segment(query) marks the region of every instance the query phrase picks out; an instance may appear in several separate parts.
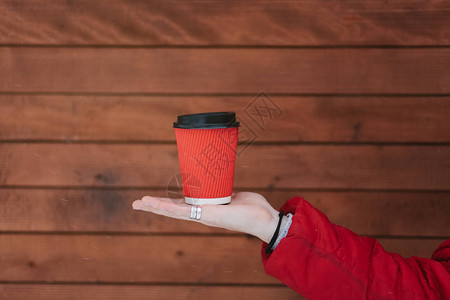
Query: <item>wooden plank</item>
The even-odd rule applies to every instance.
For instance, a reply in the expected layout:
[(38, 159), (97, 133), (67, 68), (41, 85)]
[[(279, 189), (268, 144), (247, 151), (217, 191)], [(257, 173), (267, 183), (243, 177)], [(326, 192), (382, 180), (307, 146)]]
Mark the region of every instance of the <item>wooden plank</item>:
[(5, 299), (26, 300), (30, 299), (31, 294), (34, 300), (58, 300), (62, 299), (69, 300), (89, 299), (96, 300), (115, 300), (124, 299), (128, 300), (169, 299), (178, 299), (182, 300), (193, 299), (216, 299), (220, 300), (245, 299), (273, 300), (278, 299), (304, 299), (295, 292), (287, 287), (269, 286), (248, 287), (244, 286), (169, 286), (152, 285), (150, 286), (136, 285), (100, 285), (64, 284), (0, 284), (0, 295)]
[[(131, 210), (132, 201), (146, 195), (167, 196), (166, 190), (82, 190), (0, 189), (0, 232), (90, 232), (141, 233), (234, 233), (192, 222), (187, 222)], [(260, 191), (277, 210), (288, 199), (300, 195), (326, 214), (333, 223), (343, 226), (361, 235), (384, 236), (450, 236), (450, 219), (446, 216), (450, 215), (450, 197), (448, 193), (383, 193), (351, 192), (271, 191)]]
[[(238, 237), (164, 236), (97, 236), (75, 235), (29, 235), (1, 234), (0, 238), (2, 266), (0, 270), (0, 280), (6, 282), (22, 281), (91, 282), (176, 283), (224, 283), (247, 284), (277, 284), (277, 280), (265, 274), (260, 256), (261, 242), (255, 238)], [(408, 256), (412, 254), (420, 256), (429, 257), (442, 240), (429, 239), (402, 239), (400, 243), (395, 240), (381, 240), (388, 251), (397, 252)]]
[[(414, 256), (430, 258), (437, 247), (446, 240), (446, 238), (442, 239), (425, 240), (409, 239), (396, 239), (387, 238), (383, 239), (377, 239), (384, 248), (389, 252), (398, 253), (405, 257), (410, 257)], [(408, 245), (412, 247), (408, 249)]]
[(147, 236), (88, 236), (66, 235), (0, 235), (2, 266), (0, 273), (0, 281), (47, 281), (68, 282), (72, 281), (93, 282), (107, 282), (208, 283), (227, 283), (257, 284), (278, 283), (276, 279), (270, 277), (264, 273), (260, 255), (260, 242), (255, 238), (249, 239), (245, 237)]
[(281, 117), (277, 114), (265, 115), (261, 112), (265, 126), (260, 127), (261, 119), (256, 115), (252, 115), (265, 98), (243, 97), (157, 97), (119, 96), (115, 97), (93, 96), (34, 95), (0, 95), (0, 140), (104, 141), (175, 141), (175, 136), (171, 124), (179, 114), (193, 113), (205, 111), (236, 111), (241, 123), (241, 131), (248, 130), (242, 140), (253, 138), (257, 141), (290, 142), (450, 142), (450, 123), (448, 119), (450, 112), (450, 97), (374, 97), (271, 97), (273, 104), (266, 102), (270, 107), (279, 106)]
[[(254, 188), (367, 189), (414, 190), (448, 190), (448, 179), (450, 175), (450, 146), (380, 146), (362, 145), (358, 146), (314, 145), (252, 145), (242, 151), (236, 161), (235, 187)], [(179, 173), (176, 145), (152, 144), (67, 144), (1, 143), (0, 148), (0, 186), (38, 186), (135, 187), (167, 187)]]
[(414, 49), (285, 49), (194, 49), (92, 48), (31, 48), (1, 47), (0, 52), (0, 79), (0, 91), (12, 92), (145, 93), (247, 93), (255, 95), (262, 90), (270, 94), (276, 93), (361, 94), (450, 94), (450, 48)]
[(447, 1), (424, 2), (420, 1), (370, 1), (362, 3), (358, 1), (328, 1), (324, 2), (310, 1), (295, 2), (291, 1), (233, 1), (232, 4), (212, 1), (108, 1), (104, 0), (95, 2), (78, 0), (69, 2), (46, 0), (34, 1), (17, 0), (0, 2), (0, 12), (2, 16), (0, 23), (0, 43), (35, 45), (43, 44), (62, 45), (193, 45), (368, 45), (449, 45), (450, 35), (447, 29), (450, 25), (450, 7)]

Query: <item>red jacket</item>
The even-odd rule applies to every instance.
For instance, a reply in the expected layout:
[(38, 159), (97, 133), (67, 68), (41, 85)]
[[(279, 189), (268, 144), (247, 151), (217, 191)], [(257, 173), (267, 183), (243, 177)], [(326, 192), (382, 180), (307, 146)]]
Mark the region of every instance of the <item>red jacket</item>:
[(280, 243), (271, 254), (265, 254), (266, 242), (262, 248), (262, 258), (266, 273), (277, 278), (282, 282), (308, 299), (450, 299), (450, 238), (437, 248), (431, 259), (416, 257), (404, 258), (397, 254), (386, 252), (376, 240), (368, 237), (362, 237), (340, 226), (332, 224), (324, 214), (300, 197), (296, 197), (287, 201), (281, 209), (285, 214), (290, 213), (294, 214), (291, 226), (286, 237), (282, 239)]

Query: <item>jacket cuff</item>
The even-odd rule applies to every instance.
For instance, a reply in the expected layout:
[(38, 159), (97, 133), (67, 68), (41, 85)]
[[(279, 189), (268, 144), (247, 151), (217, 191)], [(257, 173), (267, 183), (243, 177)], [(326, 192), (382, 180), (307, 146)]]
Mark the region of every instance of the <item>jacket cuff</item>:
[[(297, 211), (301, 211), (300, 210), (303, 205), (301, 204), (305, 201), (303, 198), (299, 197), (295, 197), (290, 199), (280, 208), (284, 213), (286, 215), (290, 213), (293, 214), (292, 221), (292, 223), (296, 222), (296, 219), (300, 217), (300, 213), (296, 215)], [(261, 253), (263, 262), (265, 264), (266, 262), (273, 253), (273, 252), (271, 253), (266, 254), (265, 251), (268, 245), (267, 243), (263, 242), (262, 245)], [(283, 243), (283, 241), (286, 237), (281, 240), (281, 241), (278, 246), (274, 250), (274, 253), (279, 246)], [(289, 231), (288, 234), (289, 236)]]

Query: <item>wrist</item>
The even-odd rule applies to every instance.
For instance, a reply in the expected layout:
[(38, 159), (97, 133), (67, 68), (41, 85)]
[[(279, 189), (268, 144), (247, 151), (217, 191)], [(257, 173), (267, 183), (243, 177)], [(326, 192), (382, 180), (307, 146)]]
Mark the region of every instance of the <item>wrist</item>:
[[(274, 235), (278, 225), (279, 221), (279, 212), (274, 211), (276, 212), (275, 213), (269, 222), (265, 224), (263, 233), (260, 237), (261, 240), (268, 244), (270, 242)], [(287, 221), (287, 217), (283, 216), (281, 221), (279, 233), (278, 231), (278, 235), (279, 234), (281, 230), (285, 225)]]

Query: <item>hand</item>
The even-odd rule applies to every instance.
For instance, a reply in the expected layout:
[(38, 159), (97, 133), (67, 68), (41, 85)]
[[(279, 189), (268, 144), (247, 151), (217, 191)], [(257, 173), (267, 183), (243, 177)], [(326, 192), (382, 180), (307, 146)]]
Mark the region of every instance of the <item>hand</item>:
[(202, 215), (200, 220), (196, 220), (190, 219), (191, 205), (186, 204), (181, 198), (178, 202), (168, 198), (162, 198), (146, 196), (139, 200), (135, 200), (132, 205), (134, 210), (140, 210), (183, 220), (199, 222), (209, 226), (218, 227), (230, 230), (242, 232), (256, 236), (268, 244), (272, 237), (278, 224), (278, 213), (268, 202), (263, 196), (256, 193), (248, 192), (240, 192), (233, 195), (230, 204), (224, 205), (202, 205)]

